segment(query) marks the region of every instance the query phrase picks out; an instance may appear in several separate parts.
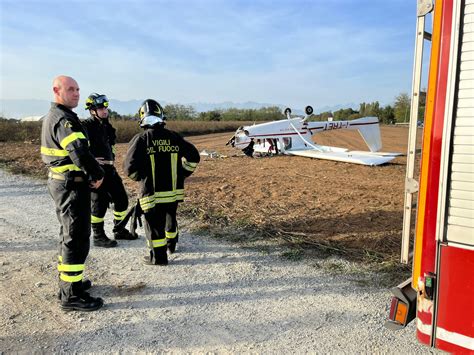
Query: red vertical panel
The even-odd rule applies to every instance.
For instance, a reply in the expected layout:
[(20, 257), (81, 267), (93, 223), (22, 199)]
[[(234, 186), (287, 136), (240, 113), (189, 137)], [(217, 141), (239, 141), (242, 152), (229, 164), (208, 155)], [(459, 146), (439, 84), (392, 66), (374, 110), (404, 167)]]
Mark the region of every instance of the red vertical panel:
[[(448, 351), (468, 351), (468, 346), (474, 346), (474, 250), (470, 250), (449, 246), (442, 246), (440, 254), (440, 265), (438, 285), (437, 318), (437, 330), (436, 347)], [(474, 347), (470, 350), (474, 352)]]

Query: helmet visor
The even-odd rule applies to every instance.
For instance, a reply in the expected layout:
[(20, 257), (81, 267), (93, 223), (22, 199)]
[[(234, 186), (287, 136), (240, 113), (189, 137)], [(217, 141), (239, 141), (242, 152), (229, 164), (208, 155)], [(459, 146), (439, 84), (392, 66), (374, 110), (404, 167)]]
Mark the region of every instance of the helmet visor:
[(140, 121), (140, 127), (151, 127), (157, 124), (163, 124), (166, 122), (164, 122), (166, 118), (164, 117), (159, 117), (152, 115), (144, 117)]

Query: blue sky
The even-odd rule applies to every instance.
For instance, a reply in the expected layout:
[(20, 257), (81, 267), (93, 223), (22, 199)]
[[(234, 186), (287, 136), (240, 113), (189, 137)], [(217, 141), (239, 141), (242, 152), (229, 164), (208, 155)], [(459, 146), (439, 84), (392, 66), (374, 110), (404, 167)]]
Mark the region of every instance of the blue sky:
[(118, 100), (153, 98), (173, 103), (247, 101), (288, 105), (299, 109), (310, 103), (314, 108), (340, 104), (379, 100), (383, 104), (392, 103), (397, 94), (410, 91), (416, 16), (416, 1), (402, 0), (382, 1), (347, 0), (279, 1), (165, 1), (125, 0), (113, 1), (67, 0), (0, 0), (1, 84), (1, 99), (51, 99), (51, 81), (58, 74), (70, 75), (78, 81), (83, 99), (91, 92), (96, 91)]

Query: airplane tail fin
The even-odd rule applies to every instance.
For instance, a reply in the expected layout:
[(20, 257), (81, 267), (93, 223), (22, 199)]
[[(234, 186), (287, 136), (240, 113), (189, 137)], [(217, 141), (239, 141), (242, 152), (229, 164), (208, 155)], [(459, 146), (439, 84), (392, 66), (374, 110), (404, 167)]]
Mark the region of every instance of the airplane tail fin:
[(380, 131), (379, 122), (377, 117), (365, 117), (351, 121), (350, 122), (351, 128), (357, 128), (357, 129), (371, 152), (375, 152), (379, 151), (382, 147), (381, 136)]

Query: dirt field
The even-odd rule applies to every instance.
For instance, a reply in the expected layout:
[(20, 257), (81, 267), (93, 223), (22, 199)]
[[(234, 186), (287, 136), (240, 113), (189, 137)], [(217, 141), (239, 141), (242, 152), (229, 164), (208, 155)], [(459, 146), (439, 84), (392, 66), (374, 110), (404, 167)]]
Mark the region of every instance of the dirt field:
[[(224, 145), (232, 134), (228, 133), (188, 137), (200, 150), (215, 151), (227, 157), (216, 158), (202, 157), (202, 161), (194, 175), (188, 179), (186, 189), (186, 204), (181, 205), (181, 213), (194, 218), (194, 228), (216, 235), (233, 236), (240, 241), (248, 242), (271, 238), (277, 242), (290, 243), (293, 256), (315, 251), (320, 255), (338, 254), (353, 259), (380, 261), (390, 261), (398, 258), (402, 225), (402, 208), (406, 158), (401, 156), (386, 166), (372, 167), (291, 156), (279, 156), (264, 158), (248, 158), (240, 152)], [(39, 146), (32, 144), (12, 144), (0, 143), (0, 162), (5, 163), (14, 171), (46, 176), (45, 170), (40, 160)], [(317, 143), (359, 150), (367, 149), (358, 132), (334, 132), (318, 134), (314, 139)], [(408, 129), (404, 127), (394, 127), (382, 126), (383, 151), (406, 153)], [(117, 161), (119, 170), (128, 145), (122, 143), (118, 148)], [(131, 195), (136, 189), (136, 184), (124, 178)]]

